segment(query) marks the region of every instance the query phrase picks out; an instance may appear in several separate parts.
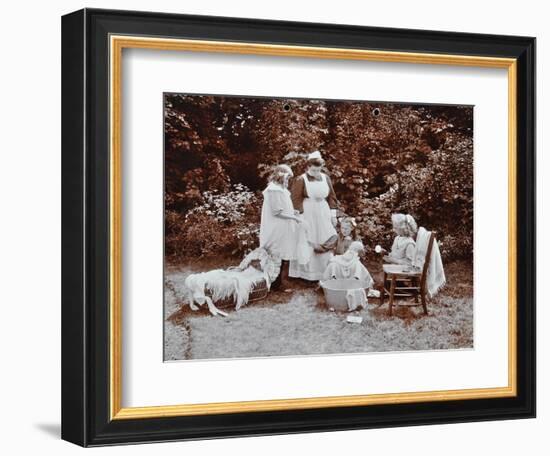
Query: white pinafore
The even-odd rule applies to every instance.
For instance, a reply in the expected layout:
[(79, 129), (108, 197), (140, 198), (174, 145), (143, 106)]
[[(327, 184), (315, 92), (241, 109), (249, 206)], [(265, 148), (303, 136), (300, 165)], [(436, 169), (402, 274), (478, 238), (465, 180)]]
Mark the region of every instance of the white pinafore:
[[(305, 174), (300, 177), (304, 179), (306, 191), (308, 196), (303, 202), (303, 218), (307, 222), (308, 230), (308, 240), (315, 244), (323, 244), (331, 237), (337, 234), (332, 222), (331, 211), (327, 201), (330, 190), (325, 173), (321, 175), (321, 180), (317, 181), (309, 181)], [(323, 253), (314, 253), (307, 264), (300, 264), (296, 261), (291, 261), (289, 267), (289, 277), (300, 278), (312, 281), (322, 280), (324, 271), (333, 255), (331, 251)]]
[(294, 211), (290, 193), (286, 188), (274, 183), (269, 183), (263, 193), (264, 199), (262, 207), (260, 230), (259, 236), (260, 246), (283, 260), (296, 259), (297, 223), (293, 220), (276, 216), (280, 213), (287, 216), (292, 216)]

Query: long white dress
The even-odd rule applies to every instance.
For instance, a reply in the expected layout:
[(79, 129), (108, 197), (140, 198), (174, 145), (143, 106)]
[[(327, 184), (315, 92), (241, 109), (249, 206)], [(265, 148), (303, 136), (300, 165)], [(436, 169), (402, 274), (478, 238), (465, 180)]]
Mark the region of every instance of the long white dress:
[[(332, 222), (332, 217), (330, 208), (327, 201), (330, 189), (325, 174), (322, 174), (320, 181), (309, 181), (306, 175), (300, 176), (304, 181), (308, 197), (303, 200), (303, 216), (308, 228), (307, 236), (309, 241), (315, 244), (321, 244), (325, 242), (332, 236), (337, 234)], [(289, 267), (289, 276), (295, 278), (302, 278), (311, 281), (315, 281), (322, 280), (324, 272), (333, 255), (332, 251), (321, 253), (313, 252), (310, 259), (306, 264), (301, 264), (297, 261), (291, 261)]]
[(270, 254), (275, 255), (282, 260), (299, 260), (303, 262), (311, 256), (310, 249), (306, 237), (306, 226), (303, 224), (298, 224), (295, 220), (279, 217), (280, 214), (290, 216), (294, 216), (294, 210), (291, 198), (290, 193), (287, 189), (275, 183), (269, 183), (263, 193), (264, 198), (262, 207), (260, 231), (260, 247), (265, 248)]

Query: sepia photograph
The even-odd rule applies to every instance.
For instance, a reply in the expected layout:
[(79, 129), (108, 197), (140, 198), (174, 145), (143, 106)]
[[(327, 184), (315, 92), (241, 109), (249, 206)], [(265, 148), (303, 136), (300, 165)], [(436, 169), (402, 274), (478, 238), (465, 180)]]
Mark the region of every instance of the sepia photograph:
[(351, 354), (400, 351), (472, 349), (474, 344), (473, 321), (473, 231), (474, 217), (473, 134), (474, 106), (321, 99), (311, 99), (175, 93), (164, 93), (164, 361)]

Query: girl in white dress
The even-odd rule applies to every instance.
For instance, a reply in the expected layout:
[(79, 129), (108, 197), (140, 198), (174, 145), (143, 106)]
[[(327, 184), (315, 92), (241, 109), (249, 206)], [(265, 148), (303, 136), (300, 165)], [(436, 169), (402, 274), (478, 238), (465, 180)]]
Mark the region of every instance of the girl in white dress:
[(290, 193), (287, 188), (289, 179), (293, 174), (291, 168), (286, 165), (278, 165), (274, 169), (269, 179), (269, 183), (263, 193), (264, 199), (262, 207), (260, 231), (260, 246), (282, 261), (280, 273), (272, 285), (273, 290), (279, 287), (287, 287), (287, 282), (289, 267), (289, 261), (294, 261), (300, 264), (307, 263), (313, 253), (313, 248), (309, 243), (307, 237), (307, 225), (294, 209)]
[(295, 260), (301, 263), (306, 263), (314, 249), (309, 243), (307, 237), (307, 225), (302, 218), (295, 210), (287, 187), (288, 181), (292, 175), (292, 171), (288, 165), (278, 165), (274, 169), (269, 179), (269, 183), (263, 192), (264, 200), (262, 207), (262, 217), (260, 227), (260, 247), (264, 248), (282, 260)]
[(296, 254), (298, 231), (298, 225), (303, 220), (295, 214), (289, 190), (287, 188), (289, 179), (293, 174), (291, 168), (286, 165), (278, 165), (274, 169), (269, 179), (269, 183), (263, 193), (264, 198), (262, 207), (260, 231), (260, 247), (269, 251), (272, 255), (276, 255), (282, 260), (291, 260), (296, 259)]
[(319, 151), (315, 151), (308, 156), (308, 170), (296, 180), (292, 188), (294, 207), (297, 211), (301, 212), (308, 228), (308, 240), (315, 250), (307, 263), (301, 264), (297, 261), (290, 261), (289, 276), (314, 281), (322, 280), (326, 268), (333, 255), (332, 251), (325, 252), (320, 249), (321, 245), (337, 234), (335, 228), (336, 222), (336, 207), (337, 201), (329, 177), (321, 171), (324, 163)]

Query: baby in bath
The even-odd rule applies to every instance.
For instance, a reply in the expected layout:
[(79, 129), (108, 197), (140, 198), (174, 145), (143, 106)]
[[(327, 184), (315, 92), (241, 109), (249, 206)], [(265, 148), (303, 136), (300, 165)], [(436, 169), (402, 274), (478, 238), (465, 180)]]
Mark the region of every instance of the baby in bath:
[(364, 247), (361, 241), (353, 241), (342, 255), (335, 255), (330, 261), (324, 273), (324, 279), (355, 279), (367, 282), (369, 288), (373, 285), (373, 280), (368, 270), (362, 263), (360, 257), (364, 252)]

